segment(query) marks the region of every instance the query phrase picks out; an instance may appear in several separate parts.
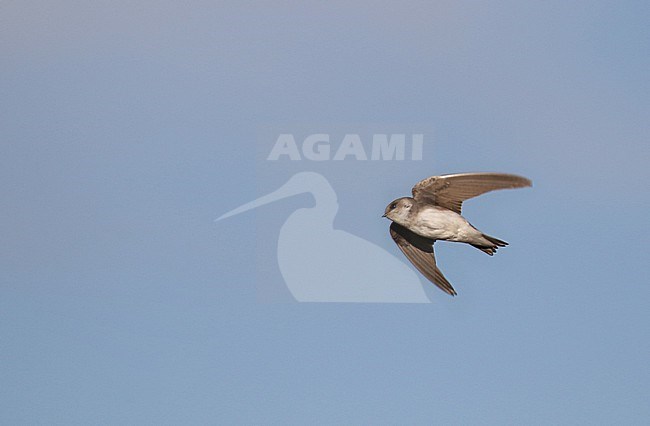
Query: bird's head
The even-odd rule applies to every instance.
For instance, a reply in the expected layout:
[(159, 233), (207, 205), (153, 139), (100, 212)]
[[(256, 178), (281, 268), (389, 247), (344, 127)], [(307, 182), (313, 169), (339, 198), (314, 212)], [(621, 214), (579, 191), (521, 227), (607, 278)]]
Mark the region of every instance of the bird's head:
[(383, 217), (387, 217), (391, 220), (400, 224), (405, 224), (408, 220), (414, 200), (409, 197), (404, 197), (395, 200), (390, 203), (386, 208)]

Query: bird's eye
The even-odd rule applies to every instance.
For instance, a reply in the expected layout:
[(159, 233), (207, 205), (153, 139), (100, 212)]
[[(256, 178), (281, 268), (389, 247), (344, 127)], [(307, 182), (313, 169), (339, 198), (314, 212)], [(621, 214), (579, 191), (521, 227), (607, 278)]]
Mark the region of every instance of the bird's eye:
[(391, 203), (391, 207), (390, 205), (391, 210), (396, 208), (397, 206), (396, 202), (395, 204), (394, 202), (392, 205)]

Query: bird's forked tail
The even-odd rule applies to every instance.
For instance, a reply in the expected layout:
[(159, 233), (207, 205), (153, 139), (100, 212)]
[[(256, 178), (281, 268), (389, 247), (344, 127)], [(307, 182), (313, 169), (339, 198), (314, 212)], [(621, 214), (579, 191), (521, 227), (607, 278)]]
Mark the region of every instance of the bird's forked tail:
[(482, 245), (476, 244), (472, 244), (473, 246), (491, 256), (494, 255), (499, 247), (504, 247), (508, 245), (508, 243), (504, 241), (498, 239), (487, 235), (482, 233), (482, 237), (490, 243), (492, 244), (488, 244)]

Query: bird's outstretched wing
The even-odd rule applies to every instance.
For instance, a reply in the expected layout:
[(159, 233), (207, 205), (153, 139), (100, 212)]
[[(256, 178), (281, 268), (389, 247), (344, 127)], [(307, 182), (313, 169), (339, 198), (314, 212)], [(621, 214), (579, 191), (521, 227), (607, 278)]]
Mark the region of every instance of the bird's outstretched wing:
[(440, 206), (460, 214), (463, 201), (493, 190), (529, 187), (533, 183), (528, 179), (517, 175), (498, 173), (463, 173), (429, 177), (416, 184), (412, 189), (412, 193), (415, 200)]
[(453, 296), (457, 294), (452, 286), (437, 267), (434, 255), (433, 246), (434, 240), (423, 237), (416, 234), (404, 227), (394, 222), (390, 226), (390, 232), (391, 236), (399, 248), (414, 266), (429, 280), (445, 292)]

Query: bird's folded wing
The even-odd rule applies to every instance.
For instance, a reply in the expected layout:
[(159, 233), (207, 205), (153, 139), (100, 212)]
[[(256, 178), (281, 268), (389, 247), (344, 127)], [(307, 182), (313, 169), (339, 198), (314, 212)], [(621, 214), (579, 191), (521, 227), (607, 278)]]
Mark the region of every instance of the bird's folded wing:
[(453, 296), (457, 294), (452, 286), (437, 267), (433, 250), (433, 240), (417, 235), (406, 228), (394, 222), (390, 225), (390, 233), (392, 238), (403, 253), (418, 270), (423, 275), (442, 290)]
[(413, 197), (418, 201), (426, 202), (446, 208), (460, 214), (463, 201), (493, 190), (529, 187), (533, 183), (528, 179), (517, 175), (498, 173), (464, 173), (429, 177), (421, 181), (414, 186), (412, 190)]

